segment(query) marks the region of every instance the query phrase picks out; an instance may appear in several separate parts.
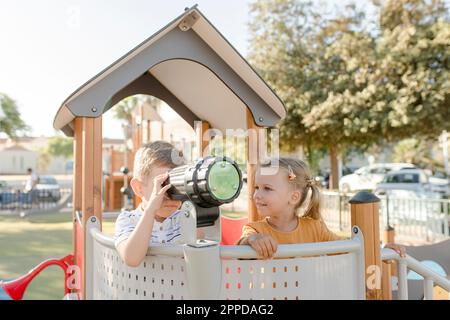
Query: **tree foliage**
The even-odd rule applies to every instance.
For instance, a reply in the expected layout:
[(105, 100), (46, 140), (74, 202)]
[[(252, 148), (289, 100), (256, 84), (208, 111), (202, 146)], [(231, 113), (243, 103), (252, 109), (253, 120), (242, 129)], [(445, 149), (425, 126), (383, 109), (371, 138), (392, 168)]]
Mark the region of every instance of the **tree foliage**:
[(280, 136), (286, 150), (300, 144), (311, 148), (337, 146), (340, 150), (356, 146), (365, 148), (382, 140), (395, 141), (407, 137), (435, 137), (444, 129), (449, 129), (450, 109), (450, 26), (447, 7), (443, 1), (409, 0), (382, 1), (374, 2), (379, 11), (378, 21), (371, 21), (377, 27), (370, 30), (368, 21), (363, 12), (354, 5), (343, 7), (333, 16), (326, 16), (321, 8), (312, 3), (293, 0), (271, 0), (263, 2), (257, 0), (251, 5), (252, 19), (250, 24), (251, 36), (251, 49), (250, 60), (279, 94), (284, 101), (288, 110), (287, 116), (280, 124)]
[(55, 137), (50, 138), (46, 149), (45, 148), (45, 153), (49, 154), (50, 156), (55, 157), (60, 156), (66, 159), (70, 159), (73, 155), (73, 139), (71, 139), (64, 137), (57, 136)]
[(21, 118), (20, 113), (17, 106), (15, 101), (7, 95), (3, 93), (0, 93), (0, 114), (3, 116), (0, 116), (0, 132), (5, 134), (11, 138), (16, 138), (18, 135), (27, 133), (30, 129)]

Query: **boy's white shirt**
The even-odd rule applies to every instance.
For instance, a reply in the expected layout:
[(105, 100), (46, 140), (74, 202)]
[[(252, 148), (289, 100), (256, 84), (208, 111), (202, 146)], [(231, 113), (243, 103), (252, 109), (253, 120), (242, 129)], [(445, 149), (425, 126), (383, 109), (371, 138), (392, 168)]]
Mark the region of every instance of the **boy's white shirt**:
[[(180, 215), (181, 211), (178, 210), (174, 212), (162, 222), (154, 220), (152, 234), (149, 245), (169, 243), (177, 243), (177, 240), (181, 239), (181, 232)], [(114, 241), (116, 248), (119, 243), (129, 238), (143, 214), (140, 206), (132, 211), (122, 211), (116, 220)]]

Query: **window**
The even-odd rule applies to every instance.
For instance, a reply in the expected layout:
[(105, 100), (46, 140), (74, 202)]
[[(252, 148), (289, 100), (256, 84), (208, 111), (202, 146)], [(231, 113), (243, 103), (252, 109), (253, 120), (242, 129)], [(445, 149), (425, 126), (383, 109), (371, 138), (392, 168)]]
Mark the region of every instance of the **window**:
[(39, 182), (41, 184), (52, 185), (56, 185), (57, 183), (56, 179), (52, 177), (47, 177), (43, 176), (45, 177), (40, 177)]
[(385, 182), (390, 183), (419, 183), (419, 174), (409, 173), (403, 173), (405, 174), (400, 174), (390, 175), (386, 177)]
[(357, 174), (364, 174), (368, 173), (368, 167), (362, 167), (354, 172)]
[(402, 177), (402, 182), (405, 183), (419, 183), (419, 175), (417, 174), (403, 174)]
[(370, 169), (370, 173), (373, 174), (386, 174), (388, 171), (388, 169), (383, 167), (376, 167), (378, 168), (374, 168)]

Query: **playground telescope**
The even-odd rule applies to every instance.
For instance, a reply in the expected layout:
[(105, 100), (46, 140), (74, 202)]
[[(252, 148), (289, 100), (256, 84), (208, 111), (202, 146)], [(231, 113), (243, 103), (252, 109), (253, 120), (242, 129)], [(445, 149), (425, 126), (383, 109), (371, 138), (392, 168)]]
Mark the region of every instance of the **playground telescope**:
[(210, 208), (219, 206), (223, 204), (231, 202), (238, 197), (242, 186), (242, 174), (236, 162), (226, 157), (220, 157), (209, 156), (199, 159), (194, 165), (184, 165), (174, 168), (169, 172), (169, 176), (163, 185), (172, 184), (167, 193), (168, 197), (175, 200), (188, 201), (193, 202), (196, 206), (204, 208)]

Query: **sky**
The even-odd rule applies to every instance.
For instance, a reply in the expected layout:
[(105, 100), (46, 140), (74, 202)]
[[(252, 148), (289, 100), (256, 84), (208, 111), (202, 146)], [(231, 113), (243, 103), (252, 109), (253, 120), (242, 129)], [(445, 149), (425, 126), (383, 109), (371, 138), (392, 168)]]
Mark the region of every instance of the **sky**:
[[(185, 8), (197, 4), (202, 12), (240, 53), (245, 57), (248, 51), (248, 35), (249, 0), (230, 0), (226, 1), (208, 0), (97, 0), (93, 1), (83, 0), (0, 0), (0, 92), (7, 94), (16, 101), (23, 119), (32, 129), (31, 136), (50, 136), (55, 134), (53, 127), (53, 119), (62, 102), (81, 85), (131, 49), (160, 29), (183, 12)], [(109, 111), (104, 118), (104, 135), (113, 138), (121, 138), (120, 126)]]

